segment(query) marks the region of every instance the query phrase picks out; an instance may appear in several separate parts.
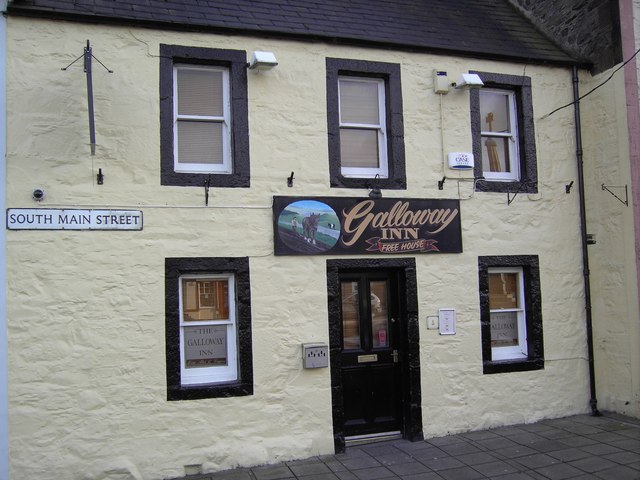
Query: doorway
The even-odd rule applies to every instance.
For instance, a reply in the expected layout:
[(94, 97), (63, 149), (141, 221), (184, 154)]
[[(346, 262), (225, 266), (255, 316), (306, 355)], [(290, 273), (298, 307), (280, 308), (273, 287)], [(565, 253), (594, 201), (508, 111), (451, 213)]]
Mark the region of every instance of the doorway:
[(371, 260), (328, 260), (327, 266), (329, 298), (330, 350), (335, 451), (344, 451), (347, 439), (388, 434), (399, 434), (410, 440), (422, 440), (422, 426), (420, 400), (420, 373), (415, 263), (413, 259)]

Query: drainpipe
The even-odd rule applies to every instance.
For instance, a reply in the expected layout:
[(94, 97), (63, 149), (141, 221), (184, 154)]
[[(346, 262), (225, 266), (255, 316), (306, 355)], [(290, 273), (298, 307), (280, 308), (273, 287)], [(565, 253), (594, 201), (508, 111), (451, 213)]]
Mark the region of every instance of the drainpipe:
[(578, 69), (576, 65), (573, 66), (573, 88), (576, 143), (576, 153), (578, 172), (578, 177), (580, 204), (580, 218), (583, 261), (583, 270), (585, 297), (586, 323), (588, 357), (590, 388), (590, 400), (591, 414), (594, 416), (602, 416), (597, 407), (596, 389), (593, 344), (592, 309), (591, 300), (590, 277), (588, 251), (585, 198), (581, 128), (580, 102), (579, 89)]

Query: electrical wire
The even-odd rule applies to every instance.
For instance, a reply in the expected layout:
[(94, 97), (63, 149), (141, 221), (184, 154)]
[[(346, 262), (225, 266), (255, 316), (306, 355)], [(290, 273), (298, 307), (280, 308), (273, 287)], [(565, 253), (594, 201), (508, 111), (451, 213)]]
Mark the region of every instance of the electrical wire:
[(109, 210), (149, 209), (205, 209), (209, 210), (216, 209), (244, 209), (267, 210), (274, 208), (270, 205), (211, 205), (207, 206), (203, 205), (170, 205), (136, 204), (135, 205), (129, 204), (68, 204), (58, 203), (56, 204), (48, 204), (47, 208), (57, 209), (90, 208)]
[(577, 99), (567, 104), (557, 108), (551, 112), (540, 118), (545, 119), (558, 111), (571, 106), (575, 104), (589, 95), (604, 85), (611, 80), (616, 73), (625, 66), (631, 61), (640, 53), (640, 49), (638, 49), (632, 56), (621, 65), (613, 71), (607, 79)]

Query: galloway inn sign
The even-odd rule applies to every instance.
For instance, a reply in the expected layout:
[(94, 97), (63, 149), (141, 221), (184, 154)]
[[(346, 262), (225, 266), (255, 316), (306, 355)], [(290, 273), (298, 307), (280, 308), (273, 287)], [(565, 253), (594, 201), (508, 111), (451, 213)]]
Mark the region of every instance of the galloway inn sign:
[(317, 254), (336, 255), (367, 254), (450, 253), (462, 253), (462, 242), (459, 200), (444, 199), (370, 198), (318, 197), (285, 197), (275, 196), (273, 204), (274, 242), (276, 255), (313, 255)]

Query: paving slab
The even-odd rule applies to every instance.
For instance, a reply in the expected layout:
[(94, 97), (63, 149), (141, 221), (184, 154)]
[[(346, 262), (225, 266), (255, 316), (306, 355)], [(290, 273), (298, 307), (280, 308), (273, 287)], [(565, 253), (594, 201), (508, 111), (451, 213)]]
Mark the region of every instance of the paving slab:
[(584, 415), (545, 420), (535, 423), (509, 426), (427, 439), (423, 441), (392, 440), (348, 447), (344, 453), (318, 456), (276, 464), (241, 468), (175, 478), (170, 480), (478, 480), (482, 479), (499, 480), (615, 480), (640, 479), (640, 420), (606, 412), (601, 418)]

